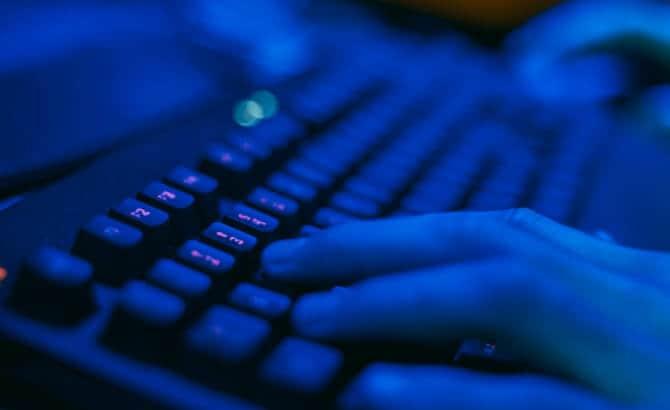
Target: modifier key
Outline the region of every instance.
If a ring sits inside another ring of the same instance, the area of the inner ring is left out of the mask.
[[[117,347],[143,355],[155,356],[164,352],[166,346],[171,346],[170,340],[175,338],[178,330],[179,323],[183,319],[186,308],[184,301],[179,297],[141,281],[131,281],[123,289],[107,329],[103,336],[104,340]]]
[[[91,312],[94,306],[91,287],[93,267],[84,260],[60,250],[49,247],[43,247],[27,258],[14,286],[11,298],[13,304],[21,310],[32,315],[51,322],[65,324],[77,322]]]

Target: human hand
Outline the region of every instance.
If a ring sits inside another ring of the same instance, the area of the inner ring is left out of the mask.
[[[670,130],[670,86],[661,83],[670,81],[670,5],[666,2],[643,0],[621,0],[606,2],[591,0],[579,0],[565,3],[535,18],[510,35],[506,41],[505,50],[527,92],[542,99],[566,103],[585,102],[598,102],[620,97],[633,97],[632,111],[639,119],[653,128]],[[641,60],[645,60],[646,65],[640,68]],[[631,76],[631,69],[640,73]]]
[[[267,276],[278,280],[323,285],[350,284],[348,288],[305,295],[297,303],[292,316],[293,327],[304,336],[329,341],[404,341],[440,346],[459,339],[480,338],[496,341],[498,345],[553,377],[536,375],[495,376],[440,366],[416,367],[385,364],[371,365],[357,378],[341,402],[345,408],[360,409],[581,409],[592,410],[667,408],[670,404],[670,255],[627,248],[572,230],[525,209],[499,212],[435,214],[338,226],[305,239],[280,242],[269,247],[262,257]]]

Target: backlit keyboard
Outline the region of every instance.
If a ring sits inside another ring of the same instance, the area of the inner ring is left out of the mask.
[[[253,127],[220,128],[230,115],[215,108],[194,119],[195,124],[173,130],[177,137],[139,149],[136,163],[119,156],[104,180],[88,181],[89,186],[124,193],[86,215],[72,240],[55,240],[57,232],[36,232],[48,246],[35,250],[5,288],[0,317],[0,332],[7,341],[12,376],[44,388],[75,406],[97,408],[325,408],[332,407],[341,391],[366,364],[377,360],[441,363],[503,371],[521,370],[524,366],[496,352],[496,345],[475,340],[434,352],[418,346],[330,346],[294,335],[288,321],[293,302],[304,290],[269,281],[260,270],[260,254],[267,245],[279,239],[310,235],[332,226],[361,220],[460,210],[493,210],[527,206],[565,224],[579,224],[580,206],[601,160],[603,138],[608,136],[609,119],[591,108],[569,109],[543,105],[523,95],[493,57],[456,41],[430,47],[404,46],[393,52],[380,43],[380,50],[325,64],[272,90],[280,98],[281,112]],[[136,178],[133,171],[172,155],[154,180]],[[87,186],[79,182],[69,201],[87,200]]]

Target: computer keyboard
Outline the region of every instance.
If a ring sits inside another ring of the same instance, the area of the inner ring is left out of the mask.
[[[45,235],[44,243],[72,245],[39,247],[26,257],[19,273],[4,283],[0,332],[7,341],[7,356],[16,355],[7,369],[11,375],[82,408],[208,408],[229,409],[332,408],[342,390],[365,365],[378,360],[443,363],[493,371],[525,371],[525,365],[497,352],[494,342],[470,341],[436,350],[418,346],[326,345],[294,334],[288,320],[294,300],[307,290],[268,280],[260,269],[260,254],[267,245],[280,239],[312,235],[335,225],[361,220],[461,210],[484,211],[528,206],[564,224],[578,225],[582,204],[601,161],[607,154],[603,140],[612,141],[610,117],[591,107],[567,107],[544,105],[524,95],[496,57],[457,40],[423,46],[376,43],[374,51],[352,53],[351,58],[333,59],[274,90],[282,105],[280,113],[254,127],[236,127],[222,133],[219,126],[228,118],[217,108],[193,119],[197,125],[178,128],[162,150],[160,137],[132,163],[110,157],[105,180],[87,181],[97,191],[126,192],[81,222],[72,241],[55,240],[37,227],[34,235]],[[137,180],[133,171],[170,155],[169,163],[155,179]],[[67,199],[73,203],[95,195],[78,183],[78,195]]]

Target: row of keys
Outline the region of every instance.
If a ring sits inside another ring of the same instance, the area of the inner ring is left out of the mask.
[[[261,360],[257,377],[269,384],[301,394],[313,395],[321,392],[329,386],[342,366],[342,354],[333,348],[291,337],[275,342],[270,321],[276,320],[286,315],[291,305],[290,298],[249,283],[241,283],[234,288],[227,298],[229,306],[217,305],[208,308],[200,317],[184,327],[188,309],[186,300],[179,296],[143,281],[129,281],[121,292],[118,303],[102,339],[114,347],[146,357],[159,359],[172,353],[175,348],[183,348],[189,361],[194,359],[201,367],[218,369],[250,363],[260,355],[266,356]],[[177,289],[182,294],[185,286],[188,290],[199,289],[206,283],[203,278],[195,279],[194,272],[184,271],[185,267],[161,260],[149,275],[151,280]],[[185,273],[192,279],[188,281],[175,275]]]

